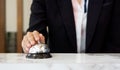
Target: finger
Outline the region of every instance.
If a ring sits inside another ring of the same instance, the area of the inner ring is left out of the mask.
[[[23,49],[24,51],[24,53],[29,53],[29,47],[28,49],[27,47]]]
[[[39,34],[40,38],[40,41],[41,43],[45,43],[45,37],[41,34]]]
[[[32,46],[27,37],[25,35],[24,37],[24,42],[26,46],[26,47],[31,48]]]
[[[28,49],[26,46],[24,39],[22,41],[22,46],[24,53],[28,53],[29,50]]]
[[[35,45],[36,42],[32,33],[33,32],[28,32],[26,38],[27,36],[27,38],[31,44],[31,45]]]
[[[34,30],[33,35],[36,41],[39,41],[40,39],[39,34],[41,34],[37,31],[35,31]]]

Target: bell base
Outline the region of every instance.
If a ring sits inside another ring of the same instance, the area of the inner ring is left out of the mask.
[[[51,58],[52,57],[50,53],[28,53],[26,56],[26,58],[35,59],[40,59]]]

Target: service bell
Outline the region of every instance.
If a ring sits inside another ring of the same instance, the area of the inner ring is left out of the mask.
[[[39,43],[35,45],[30,48],[29,52],[26,57],[29,58],[37,59],[50,58],[52,57],[50,53],[50,50],[47,44],[43,44],[39,42],[37,42]]]

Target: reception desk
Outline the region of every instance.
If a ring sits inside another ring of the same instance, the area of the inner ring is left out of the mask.
[[[15,53],[10,54],[2,53],[4,54],[0,54],[0,69],[3,70],[120,70],[120,54],[83,54],[61,53],[52,53],[52,56],[54,57],[47,59],[28,59],[26,58],[26,54],[13,54]]]

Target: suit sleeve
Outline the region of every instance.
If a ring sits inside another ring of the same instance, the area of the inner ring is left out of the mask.
[[[46,26],[47,28],[47,22],[46,11],[45,0],[33,0],[33,2],[31,6],[31,11],[30,20],[29,27],[27,31],[31,32],[35,30],[39,31],[41,33],[45,36],[46,39],[47,37],[47,31]]]

